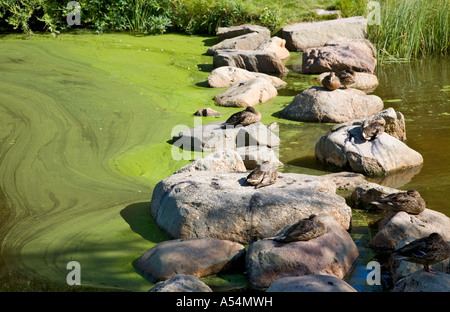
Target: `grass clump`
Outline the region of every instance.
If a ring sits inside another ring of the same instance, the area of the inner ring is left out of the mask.
[[[430,0],[426,1],[418,0],[384,0],[380,2],[381,14],[381,25],[375,25],[369,26],[369,38],[378,48],[380,61],[387,60],[410,60],[421,56],[438,55],[448,55],[450,46],[450,0]]]

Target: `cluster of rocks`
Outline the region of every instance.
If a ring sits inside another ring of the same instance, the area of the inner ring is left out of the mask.
[[[217,106],[251,107],[269,100],[278,95],[277,89],[283,88],[287,84],[279,78],[268,74],[280,74],[288,71],[281,61],[290,56],[290,52],[285,48],[285,40],[278,37],[271,37],[270,30],[262,26],[250,25],[240,25],[242,26],[224,27],[218,29],[218,36],[221,41],[209,48],[206,54],[213,56],[213,64],[215,68],[208,77],[207,81],[210,87],[227,87],[228,89],[214,98]]]
[[[215,152],[184,167],[155,186],[151,202],[151,215],[157,224],[171,239],[157,244],[142,255],[135,263],[136,269],[149,281],[156,284],[151,291],[175,291],[185,286],[187,291],[209,291],[198,278],[225,272],[245,273],[251,286],[257,289],[278,289],[289,285],[271,285],[276,281],[281,282],[284,278],[296,276],[317,276],[317,287],[325,281],[322,287],[336,291],[355,291],[342,279],[348,274],[359,254],[358,249],[348,232],[351,220],[351,209],[344,198],[336,194],[336,190],[355,186],[365,182],[362,176],[346,173],[317,176],[289,173],[280,173],[276,183],[260,189],[256,189],[245,183],[247,172],[238,154],[231,150]],[[326,233],[320,237],[306,241],[283,243],[273,239],[297,221],[307,217],[315,213],[327,228]],[[339,280],[331,289],[328,280]],[[186,279],[185,275],[193,276]],[[248,245],[247,251],[243,245]]]
[[[174,136],[174,145],[184,149],[211,153],[188,164],[156,185],[151,199],[150,212],[157,226],[167,234],[170,240],[157,244],[142,255],[135,263],[136,269],[155,286],[150,291],[186,291],[209,292],[213,290],[199,278],[225,272],[245,273],[251,287],[271,292],[290,291],[311,291],[356,292],[354,288],[344,281],[359,255],[358,249],[350,234],[352,209],[373,209],[371,202],[400,191],[365,181],[366,174],[384,174],[423,164],[420,154],[406,146],[405,116],[391,108],[383,109],[383,102],[378,96],[368,94],[379,84],[374,72],[376,64],[375,50],[366,37],[366,19],[359,17],[329,21],[289,25],[282,30],[282,38],[272,37],[266,28],[253,25],[219,28],[218,36],[221,41],[206,52],[213,57],[214,68],[207,80],[210,87],[229,88],[214,98],[218,106],[252,107],[277,95],[277,90],[287,85],[283,80],[270,74],[278,74],[288,71],[280,60],[290,55],[289,51],[303,51],[303,73],[318,74],[318,85],[328,72],[349,69],[356,71],[355,82],[347,88],[333,91],[317,86],[305,90],[279,113],[283,118],[301,121],[338,123],[316,143],[315,157],[320,162],[350,171],[320,176],[279,172],[276,183],[257,190],[246,182],[248,171],[267,160],[277,167],[283,166],[276,155],[280,142],[275,125],[264,125],[260,121],[244,127],[226,127],[221,120],[182,131]],[[450,241],[450,219],[439,212],[427,208],[415,216],[405,212],[387,213],[373,226],[376,234],[368,243],[371,248],[392,251],[416,238],[424,237],[435,231]],[[416,265],[402,261],[392,265],[395,284],[394,291],[448,291],[449,259],[432,267],[442,272],[432,276]],[[311,240],[286,243],[275,239],[297,221],[306,218],[314,213],[326,227],[326,233]],[[366,141],[361,135],[361,126],[366,119],[379,115],[385,120],[384,133],[372,141]],[[200,116],[221,114],[210,109],[203,109],[195,113]],[[349,201],[337,194],[337,190],[352,191]]]

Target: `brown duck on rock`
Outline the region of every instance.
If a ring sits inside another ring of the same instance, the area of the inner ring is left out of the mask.
[[[272,165],[270,161],[265,161],[254,169],[250,173],[247,177],[246,180],[248,184],[255,186],[255,189],[274,184],[278,176],[278,172],[276,170]]]
[[[407,192],[403,192],[395,193],[389,195],[381,199],[372,202],[370,203],[379,207],[386,209],[392,212],[397,212],[404,211],[410,214],[418,214],[422,212],[425,208],[426,204],[424,200],[419,193],[415,190],[408,190]]]
[[[356,80],[356,74],[354,70],[350,69],[344,69],[346,70],[342,70],[336,73],[336,75],[339,79],[340,80],[340,84],[346,89],[349,87],[347,86],[354,84]]]
[[[327,229],[325,224],[319,220],[317,216],[312,214],[307,218],[300,220],[287,229],[283,234],[274,238],[276,241],[288,243],[298,241],[307,241],[320,236],[326,233]]]
[[[235,113],[228,118],[225,122],[225,125],[231,125],[236,126],[238,125],[247,126],[251,124],[255,123],[261,120],[261,114],[252,107],[247,107],[245,110]]]
[[[424,265],[425,270],[430,273],[434,273],[434,271],[430,269],[430,265],[440,262],[450,257],[450,246],[439,233],[433,233],[426,237],[415,240],[401,248],[393,252],[391,256],[391,260],[395,259],[398,260],[403,260]]]
[[[361,126],[361,133],[363,137],[366,141],[373,141],[383,133],[384,133],[386,122],[384,118],[380,116],[373,116],[375,117],[370,117],[364,120]]]
[[[339,79],[336,75],[335,72],[332,72],[326,76],[322,79],[322,85],[326,88],[331,91],[333,91],[340,88],[341,86],[340,80]]]

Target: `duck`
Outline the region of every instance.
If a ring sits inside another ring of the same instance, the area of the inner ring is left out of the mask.
[[[374,116],[368,118],[364,120],[361,126],[361,133],[363,137],[366,141],[373,141],[383,133],[384,133],[386,123],[385,119],[381,116]]]
[[[392,212],[398,212],[402,211],[412,214],[416,215],[425,210],[426,204],[424,200],[421,196],[419,192],[415,190],[409,190],[406,192],[400,192],[391,194],[381,199],[374,201],[370,202],[370,204],[389,210]]]
[[[246,180],[248,184],[255,186],[255,189],[274,184],[276,181],[278,176],[278,172],[276,170],[272,165],[270,161],[264,161],[254,169],[250,173],[247,177]]]
[[[312,239],[320,236],[326,233],[327,229],[324,223],[318,219],[317,215],[312,214],[308,217],[300,220],[291,226],[281,235],[274,238],[275,241],[288,243],[298,241],[308,241]]]
[[[326,88],[331,91],[333,91],[340,88],[341,86],[340,79],[336,76],[335,72],[332,72],[326,76],[322,79],[322,85]]]
[[[247,126],[251,124],[255,123],[261,120],[261,114],[257,110],[252,107],[248,107],[244,110],[233,114],[225,121],[224,125],[231,125],[236,126],[238,125]]]
[[[336,75],[339,79],[340,80],[340,84],[346,89],[348,89],[348,86],[354,83],[355,83],[356,78],[356,74],[354,70],[350,69],[344,69],[346,70],[342,70],[336,73]]]
[[[424,270],[430,273],[435,273],[435,271],[431,270],[429,266],[442,261],[450,257],[450,244],[447,243],[439,233],[431,233],[429,236],[417,239],[392,253],[391,259],[404,260],[410,262],[421,264],[424,266]]]

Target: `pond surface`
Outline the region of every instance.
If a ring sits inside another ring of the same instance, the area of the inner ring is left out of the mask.
[[[193,112],[200,108],[211,107],[221,112],[224,119],[238,109],[214,106],[213,97],[225,89],[208,88],[205,81],[212,68],[212,57],[204,55],[208,47],[215,42],[215,38],[172,34],[144,37],[136,37],[125,34],[62,34],[56,40],[47,35],[36,35],[31,38],[10,34],[0,39],[0,291],[47,291],[106,290],[147,291],[152,285],[136,273],[132,264],[144,252],[167,237],[158,229],[149,215],[149,205],[154,185],[190,161],[171,158],[171,129],[177,125],[194,126]],[[377,73],[381,85],[373,92],[384,100],[385,105],[403,113],[406,119],[408,145],[424,156],[424,166],[380,179],[376,182],[403,189],[415,188],[422,194],[430,208],[450,215],[446,192],[450,191],[450,163],[446,160],[450,152],[450,60],[445,57],[416,62],[378,66]],[[294,73],[300,62],[300,55],[294,52],[286,65],[292,70],[286,78],[289,84],[276,98],[257,107],[263,116],[262,123],[279,122],[282,142],[280,159],[286,166],[279,171],[315,174],[327,173],[314,159],[314,144],[333,125],[295,122],[277,119],[277,112],[292,101],[293,97],[309,86],[313,77]],[[355,210],[352,235],[361,250],[360,260],[347,280],[357,289],[363,291],[381,291],[380,287],[366,286],[366,265],[373,256],[373,252],[363,246],[371,234],[365,223],[371,216]],[[241,288],[246,281],[240,274],[204,279],[217,289]],[[70,260],[80,262],[82,288],[67,285],[66,276],[70,271],[65,267]],[[207,117],[203,123],[217,121],[215,117]]]

